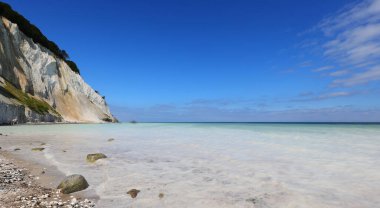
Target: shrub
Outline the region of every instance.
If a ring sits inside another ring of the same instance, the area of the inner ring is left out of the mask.
[[[73,71],[78,74],[80,74],[79,68],[77,67],[76,63],[70,60],[65,60],[65,61],[67,64],[72,70]]]

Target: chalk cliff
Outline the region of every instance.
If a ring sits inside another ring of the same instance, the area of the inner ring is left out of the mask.
[[[68,66],[66,62],[41,45],[34,42],[21,31],[16,24],[1,16],[0,23],[0,124],[4,124],[34,122],[90,122],[94,123],[103,122],[112,122],[117,121],[112,115],[103,97],[94,90],[84,81],[80,75],[76,73]]]

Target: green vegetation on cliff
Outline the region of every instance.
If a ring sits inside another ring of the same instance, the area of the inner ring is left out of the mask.
[[[68,55],[65,50],[61,50],[56,44],[43,35],[41,31],[34,25],[32,24],[25,18],[17,12],[12,9],[10,5],[6,4],[7,3],[0,2],[0,16],[2,16],[6,18],[12,22],[18,25],[18,28],[27,36],[31,38],[34,42],[39,44],[46,48],[56,55],[58,57],[64,60],[74,72],[80,74],[80,72],[76,64],[72,61],[68,60]]]
[[[74,62],[70,60],[65,60],[66,64],[75,72],[78,74],[80,74],[80,72],[75,62]]]
[[[46,114],[50,112],[55,114],[59,117],[61,115],[46,102],[42,100],[35,98],[32,96],[25,93],[21,90],[17,88],[7,81],[2,85],[0,85],[0,87],[17,100],[22,104],[24,105],[33,111],[40,114]]]

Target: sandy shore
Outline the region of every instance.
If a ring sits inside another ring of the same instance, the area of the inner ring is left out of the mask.
[[[8,151],[0,150],[0,208],[25,207],[91,207],[95,207],[96,198],[87,199],[80,193],[76,193],[68,195],[62,194],[55,187],[58,182],[65,176],[56,169],[57,168],[48,165],[44,166],[34,162],[21,159],[14,154]]]

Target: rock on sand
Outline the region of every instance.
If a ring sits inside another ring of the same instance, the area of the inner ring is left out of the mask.
[[[67,177],[61,182],[57,188],[61,190],[61,193],[68,194],[79,191],[83,190],[89,187],[89,185],[85,178],[81,175],[75,174]]]

